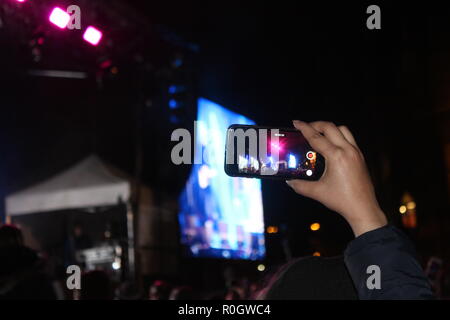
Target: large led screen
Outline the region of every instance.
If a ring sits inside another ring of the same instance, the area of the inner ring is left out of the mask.
[[[201,98],[198,102],[198,113],[194,140],[196,149],[200,157],[197,164],[193,164],[191,173],[179,200],[180,207],[179,218],[182,245],[187,255],[193,257],[199,257],[258,260],[264,258],[265,253],[263,212],[261,188],[261,181],[256,179],[234,178],[227,176],[224,171],[224,153],[227,128],[232,124],[255,124],[252,120],[226,109],[206,99]]]

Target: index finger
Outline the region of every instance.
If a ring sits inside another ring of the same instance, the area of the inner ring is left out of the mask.
[[[295,128],[296,128],[300,131],[311,146],[325,157],[329,156],[335,151],[337,147],[328,139],[318,131],[312,127],[312,126],[305,122],[297,120],[294,120],[293,123]]]
[[[346,139],[344,135],[338,128],[335,124],[331,122],[321,121],[315,121],[308,124],[311,126],[315,129],[321,133],[327,138],[328,138],[330,142],[337,146],[345,148],[349,143]]]

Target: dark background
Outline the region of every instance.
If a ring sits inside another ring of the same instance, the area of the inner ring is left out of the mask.
[[[97,20],[103,22],[106,37],[114,40],[110,48],[91,49],[61,33],[47,33],[41,61],[37,63],[31,59],[29,42],[33,33],[20,23],[14,28],[0,27],[1,105],[1,197],[16,191],[62,170],[92,152],[131,174],[136,174],[156,191],[156,199],[176,198],[187,176],[188,168],[175,168],[169,162],[171,125],[167,120],[161,84],[173,78],[164,75],[175,50],[182,52],[186,58],[193,97],[202,96],[249,117],[261,125],[290,126],[293,119],[308,121],[325,120],[349,127],[365,155],[383,208],[392,222],[400,226],[398,209],[403,192],[409,191],[417,202],[418,228],[410,233],[417,245],[422,259],[434,254],[447,257],[449,210],[445,147],[450,143],[449,124],[450,11],[446,7],[428,2],[413,3],[402,1],[369,3],[360,2],[306,2],[286,3],[267,1],[224,2],[128,1],[122,16],[107,15],[99,1],[91,1],[91,5],[98,4]],[[283,182],[263,181],[265,224],[280,226],[281,233],[268,236],[268,261],[282,261],[284,254],[279,240],[286,235],[294,256],[310,254],[314,248],[324,255],[339,254],[352,237],[351,231],[342,218],[317,203],[294,194]],[[24,71],[38,66],[88,71],[90,77],[85,80],[44,79],[26,76]],[[371,3],[381,6],[382,30],[368,30],[366,9]],[[98,73],[98,62],[110,58],[119,71],[116,75]],[[168,46],[163,42],[160,30],[167,30],[183,41]],[[323,226],[318,233],[308,232],[309,224],[318,220]],[[195,109],[187,108],[182,121],[188,122],[195,117]],[[85,1],[70,1],[83,9]],[[121,18],[130,22],[121,30]]]

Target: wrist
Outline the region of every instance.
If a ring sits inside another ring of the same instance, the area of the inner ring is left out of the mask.
[[[346,219],[350,225],[352,229],[356,238],[364,233],[380,228],[387,225],[387,219],[383,211],[379,208],[376,209],[373,209],[365,211],[359,212],[358,214]]]

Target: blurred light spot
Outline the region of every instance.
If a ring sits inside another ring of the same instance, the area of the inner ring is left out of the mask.
[[[172,86],[169,86],[168,92],[171,94],[175,94],[177,91],[177,87],[174,85],[170,85]]]
[[[202,165],[198,171],[198,182],[201,189],[205,189],[209,186],[210,182],[210,179],[215,175],[213,171],[206,165]]]
[[[289,168],[296,168],[297,164],[297,161],[294,155],[290,154],[289,156],[288,165]]]
[[[399,212],[402,214],[406,213],[407,209],[408,208],[404,205],[402,205],[401,207],[400,205]]]
[[[316,222],[317,223],[312,223],[310,226],[310,230],[313,231],[318,231],[320,228],[320,224]]]
[[[174,99],[170,99],[169,101],[169,105],[170,109],[176,109],[178,106],[178,102]]]
[[[267,229],[267,233],[271,234],[276,233],[278,233],[278,227],[276,226],[268,226]]]
[[[406,206],[408,210],[412,210],[416,208],[416,203],[413,201],[411,201],[407,203]]]

